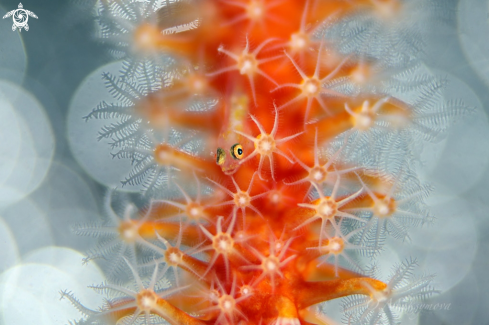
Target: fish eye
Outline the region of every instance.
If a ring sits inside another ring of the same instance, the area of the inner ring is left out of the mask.
[[[220,165],[224,164],[226,155],[224,150],[220,148],[217,149],[216,159],[216,163],[219,165]]]
[[[241,144],[237,143],[232,146],[230,152],[231,150],[231,155],[236,159],[242,159],[244,154],[243,149]]]

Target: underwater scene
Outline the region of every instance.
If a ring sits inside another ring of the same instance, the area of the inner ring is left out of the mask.
[[[0,0],[0,269],[0,325],[34,324],[255,325],[430,325],[489,324],[489,238],[489,0],[54,0],[21,2]]]

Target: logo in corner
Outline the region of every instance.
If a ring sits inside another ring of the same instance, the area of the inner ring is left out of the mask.
[[[7,18],[11,16],[13,17],[13,20],[12,31],[14,31],[18,29],[20,33],[23,27],[27,32],[29,29],[29,25],[27,24],[28,20],[29,15],[30,16],[37,19],[37,15],[32,12],[28,10],[23,9],[23,7],[22,3],[19,3],[18,8],[9,12],[3,16],[3,19]]]

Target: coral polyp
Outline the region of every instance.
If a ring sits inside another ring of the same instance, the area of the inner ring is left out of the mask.
[[[424,202],[431,189],[417,178],[413,148],[440,136],[454,118],[467,110],[462,103],[444,103],[440,93],[444,80],[420,71],[416,25],[429,15],[429,1],[371,0],[168,0],[164,1],[102,0],[97,5],[97,20],[101,26],[102,40],[114,46],[124,65],[120,76],[103,75],[116,103],[100,103],[87,118],[118,118],[120,122],[103,127],[99,137],[112,139],[113,156],[131,160],[133,168],[122,184],[138,185],[143,189],[137,205],[129,201],[122,220],[113,212],[109,197],[107,205],[111,224],[78,227],[78,233],[101,236],[99,247],[88,254],[86,261],[102,258],[109,262],[109,282],[95,288],[107,294],[107,303],[96,312],[83,307],[71,294],[63,293],[85,315],[80,324],[287,324],[331,324],[329,317],[321,312],[323,302],[349,296],[344,309],[347,324],[398,324],[402,319],[402,309],[434,294],[430,275],[411,280],[415,261],[403,262],[387,283],[375,278],[367,270],[378,258],[387,240],[407,240],[413,229],[433,220]],[[421,15],[417,2],[428,4]],[[136,284],[120,283],[132,277]]]

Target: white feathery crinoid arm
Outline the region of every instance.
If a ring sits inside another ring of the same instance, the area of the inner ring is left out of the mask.
[[[343,309],[346,317],[352,325],[368,324],[373,325],[382,325],[386,324],[390,325],[399,324],[403,313],[416,313],[423,309],[425,299],[438,292],[430,285],[435,275],[429,275],[415,276],[413,272],[418,265],[416,260],[409,259],[395,267],[394,271],[387,283],[387,287],[383,291],[378,291],[372,287],[367,283],[364,284],[370,292],[370,296],[354,296],[346,298],[343,304]]]

